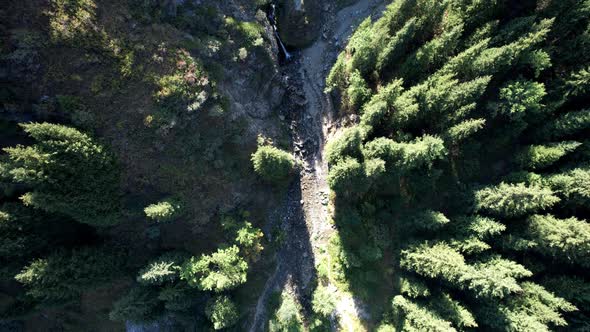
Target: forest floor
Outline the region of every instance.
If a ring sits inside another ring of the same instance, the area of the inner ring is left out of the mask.
[[[360,0],[350,6],[339,10],[333,3],[324,4],[322,16],[324,19],[319,37],[312,45],[296,54],[295,59],[280,69],[289,89],[284,100],[285,120],[289,122],[292,138],[292,152],[301,165],[297,178],[291,183],[278,220],[280,228],[284,236],[276,257],[276,269],[266,282],[263,292],[259,296],[250,331],[252,332],[265,330],[266,323],[270,317],[268,305],[270,297],[283,289],[297,298],[305,314],[310,314],[311,295],[315,286],[316,276],[315,266],[321,251],[326,249],[328,240],[335,230],[334,226],[330,219],[329,206],[329,188],[327,182],[328,166],[323,157],[324,145],[328,138],[336,133],[339,126],[336,120],[335,110],[329,95],[324,94],[325,80],[333,63],[353,31],[366,17],[379,14],[384,8],[386,0]],[[367,318],[362,306],[350,296],[339,296],[336,310],[344,329],[349,330],[346,317]]]

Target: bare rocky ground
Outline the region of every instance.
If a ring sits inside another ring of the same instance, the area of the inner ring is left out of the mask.
[[[339,126],[336,111],[329,96],[324,93],[325,78],[336,58],[356,26],[368,16],[376,16],[383,10],[386,0],[359,0],[355,4],[338,11],[333,2],[327,1],[322,6],[323,27],[319,38],[309,47],[295,54],[295,59],[281,68],[283,82],[288,88],[281,107],[285,114],[280,117],[290,124],[293,145],[292,152],[301,165],[297,178],[291,183],[278,219],[285,238],[276,256],[277,268],[268,280],[258,300],[250,329],[251,332],[263,331],[269,318],[266,306],[271,295],[284,289],[295,296],[302,305],[304,315],[311,312],[310,305],[316,275],[315,264],[321,249],[326,248],[329,237],[335,230],[329,218],[329,188],[327,182],[328,167],[323,157],[324,145],[328,138],[336,133]],[[363,306],[349,296],[340,296],[336,311],[341,318],[352,316],[367,319]],[[340,323],[346,331],[347,323],[346,319],[341,319]]]

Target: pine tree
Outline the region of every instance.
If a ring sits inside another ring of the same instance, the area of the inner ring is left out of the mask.
[[[349,58],[348,58],[345,66],[347,74],[358,70],[361,76],[366,77],[373,70],[376,60],[379,48],[376,48],[377,45],[375,41],[379,36],[374,34],[373,30],[371,27],[371,19],[367,18],[360,24],[352,36],[351,36],[345,51]],[[331,74],[328,78],[328,83],[332,82],[331,76],[335,76]]]
[[[463,287],[473,291],[476,297],[487,297],[504,298],[511,294],[517,294],[523,290],[518,282],[518,279],[532,276],[532,273],[523,266],[513,261],[508,260],[498,256],[491,256],[484,261],[474,264],[465,274],[461,276],[459,282]]]
[[[368,130],[367,131],[368,134],[373,128],[386,125],[387,119],[390,110],[394,102],[401,94],[403,90],[403,80],[398,79],[393,81],[384,87],[380,88],[377,93],[373,95],[369,102],[363,107],[363,111],[360,122],[362,126],[366,126]]]
[[[537,212],[553,206],[561,200],[549,189],[540,187],[535,185],[529,186],[522,183],[512,184],[501,183],[501,184],[484,188],[475,192],[475,207],[477,211],[482,211],[490,213],[494,215],[511,218],[523,216],[527,214]]]
[[[502,317],[497,317],[490,316],[486,317],[488,324],[494,328],[507,328],[512,331],[551,331],[550,326],[566,326],[567,324],[560,313],[563,311],[567,312],[577,310],[574,306],[568,302],[555,296],[539,285],[531,282],[522,282],[522,295],[508,299],[507,303],[498,305]]]
[[[406,331],[422,331],[443,332],[456,331],[456,329],[452,327],[451,323],[443,319],[435,313],[409,300],[400,295],[394,297],[392,304],[394,310],[394,314],[399,322],[401,330]]]
[[[580,220],[574,217],[565,219],[558,219],[551,215],[533,215],[528,220],[528,226],[525,232],[525,237],[534,243],[532,249],[557,259],[577,263],[590,268],[590,225],[587,221]]]
[[[358,70],[356,70],[349,75],[349,85],[346,91],[346,95],[348,102],[349,109],[353,112],[355,112],[362,107],[365,102],[369,99],[371,95],[371,91],[368,86],[366,82],[363,78]]]
[[[183,254],[174,252],[167,253],[150,262],[147,266],[140,271],[137,280],[140,284],[147,285],[154,285],[159,286],[174,281],[178,279],[181,266],[181,261],[185,258]]]
[[[430,296],[431,292],[425,282],[417,278],[410,275],[403,275],[399,281],[400,287],[400,293],[410,298],[421,298]]]
[[[400,66],[399,75],[404,78],[405,82],[409,84],[414,83],[423,77],[425,74],[430,73],[439,68],[444,62],[454,51],[458,46],[460,37],[463,32],[463,24],[458,24],[454,28],[438,37],[428,42],[407,58],[405,62]]]
[[[400,266],[408,271],[413,272],[425,277],[434,278],[440,278],[453,284],[455,284],[468,269],[468,267],[463,256],[458,252],[445,243],[438,243],[431,245],[424,243],[402,251],[401,255]]]
[[[498,112],[508,116],[513,119],[522,119],[525,115],[539,113],[543,107],[541,101],[546,94],[544,85],[540,83],[531,81],[513,81],[507,83],[504,87],[500,89],[500,102],[498,106]]]
[[[586,67],[588,68],[583,68],[578,71],[572,73],[566,80],[567,94],[573,96],[580,96],[586,94],[590,91],[590,68]]]
[[[538,139],[551,140],[568,137],[584,131],[590,129],[590,110],[580,110],[582,111],[568,112],[563,114],[535,130],[535,135]]]
[[[566,155],[572,152],[579,147],[582,143],[571,141],[564,141],[564,142],[542,145],[531,145],[525,148],[516,155],[516,159],[520,166],[532,170],[539,170],[550,166],[558,161]]]
[[[589,207],[590,205],[590,169],[586,168],[576,168],[565,172],[549,176],[544,180],[550,188],[561,197],[565,198],[567,204],[571,204]]]
[[[377,72],[382,74],[387,72],[386,68],[390,68],[393,64],[397,63],[406,52],[407,46],[410,45],[416,33],[416,30],[420,28],[420,22],[415,18],[410,18],[402,28],[398,30],[394,36],[387,40],[385,46],[381,48],[377,58],[375,69]]]
[[[408,216],[403,219],[405,219],[403,224],[410,230],[417,231],[434,231],[439,229],[443,227],[451,221],[442,213],[430,210],[426,210]]]
[[[480,77],[473,80],[461,83],[451,74],[447,75],[434,75],[425,82],[415,86],[401,94],[393,104],[395,111],[392,115],[392,123],[395,128],[402,128],[405,126],[411,126],[422,119],[432,119],[445,115],[442,125],[445,128],[453,124],[466,118],[472,110],[476,108],[477,101],[485,91],[492,77],[488,76]]]
[[[340,194],[348,197],[349,196],[361,194],[366,190],[366,184],[364,180],[366,176],[363,165],[353,158],[348,157],[340,161],[330,169],[328,177],[328,182],[331,188]]]
[[[248,266],[247,262],[239,255],[239,248],[236,246],[232,246],[226,249],[220,249],[216,252],[210,255],[203,255],[198,259],[192,257],[181,266],[180,278],[187,281],[190,286],[197,287],[201,290],[220,292],[232,289],[246,282]]]
[[[402,251],[400,266],[405,269],[425,277],[440,279],[458,288],[468,289],[477,297],[492,297],[503,298],[510,294],[521,292],[517,279],[530,276],[533,274],[517,263],[498,257],[492,257],[486,261],[471,265],[466,264],[464,257],[457,251],[447,244],[442,242],[431,245],[424,243]]]
[[[60,213],[80,222],[96,226],[109,226],[118,222],[120,210],[119,172],[112,155],[101,145],[97,143],[89,136],[69,127],[46,123],[32,123],[21,125],[25,132],[37,141],[33,146],[20,146],[4,149],[9,157],[8,172],[14,181],[25,184],[32,187],[32,191],[24,195],[22,199],[25,204],[52,213]]]
[[[128,293],[124,295],[115,302],[109,314],[109,319],[115,321],[148,322],[153,320],[162,312],[161,303],[158,301],[157,294],[153,289],[145,287],[133,287]]]
[[[429,299],[428,307],[446,320],[450,321],[454,325],[462,329],[479,327],[473,315],[463,304],[456,300],[446,293],[442,293],[437,296]]]
[[[480,130],[485,126],[486,120],[484,119],[469,119],[463,121],[447,130],[444,136],[445,140],[452,145],[457,145],[466,139],[473,135]]]
[[[449,227],[449,235],[442,237],[448,237],[447,241],[451,247],[466,255],[471,255],[483,252],[492,248],[485,240],[490,240],[493,236],[497,235],[506,230],[506,226],[490,218],[474,215],[472,216],[465,216],[455,217]]]
[[[549,276],[543,280],[543,285],[548,289],[554,292],[558,296],[570,301],[578,307],[582,311],[588,312],[590,308],[590,283],[586,282],[583,278],[577,276],[561,275],[556,276]]]
[[[336,164],[340,160],[348,156],[351,157],[361,157],[361,148],[362,142],[365,136],[362,131],[358,126],[355,126],[344,130],[340,136],[328,143],[325,149],[326,160],[330,164]]]
[[[86,248],[69,252],[59,251],[45,258],[35,259],[28,265],[14,278],[26,288],[26,295],[37,301],[45,303],[61,303],[78,299],[82,292],[95,285],[107,282],[121,271],[121,257],[103,249]]]
[[[323,286],[319,284],[313,294],[312,303],[312,307],[314,312],[323,316],[328,317],[335,311],[336,307],[336,295],[334,291],[327,287]]]
[[[165,200],[148,206],[143,210],[147,217],[158,222],[163,222],[172,220],[180,214],[182,210],[181,204],[175,200],[171,199]]]
[[[241,251],[244,255],[247,258],[251,261],[256,262],[264,248],[262,245],[263,232],[258,228],[253,227],[251,223],[246,221],[242,227],[236,231],[236,236],[235,241],[239,246]]]
[[[392,169],[398,172],[408,171],[413,169],[422,168],[429,169],[433,167],[435,161],[442,159],[447,153],[442,140],[437,137],[426,135],[415,140],[409,143],[398,143],[390,139],[384,138],[378,138],[366,144],[363,149],[363,154],[366,159],[378,158],[385,161],[388,169]]]
[[[486,75],[504,73],[509,70],[512,66],[516,64],[520,56],[545,40],[553,23],[553,19],[546,19],[533,26],[531,32],[523,36],[515,42],[499,47],[493,47],[482,50],[480,54],[475,57],[472,62],[464,62],[464,67],[456,68],[459,76],[471,78]]]

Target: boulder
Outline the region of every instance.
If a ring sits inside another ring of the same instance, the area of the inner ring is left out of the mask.
[[[284,0],[279,4],[277,17],[278,21],[278,27],[279,33],[285,45],[297,48],[302,48],[310,44],[317,39],[321,30],[321,2],[314,0]]]

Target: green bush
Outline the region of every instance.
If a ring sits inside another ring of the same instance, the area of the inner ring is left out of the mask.
[[[224,295],[218,295],[209,301],[205,310],[207,316],[213,324],[215,330],[218,330],[230,327],[236,324],[239,318],[238,309],[236,305],[228,296]]]
[[[265,180],[273,182],[282,182],[287,180],[295,168],[295,160],[290,154],[277,148],[270,146],[259,146],[256,152],[253,154],[251,158],[255,172]]]
[[[319,285],[316,289],[313,294],[312,305],[313,311],[318,314],[326,317],[331,315],[336,308],[336,302],[335,293],[326,287]]]

